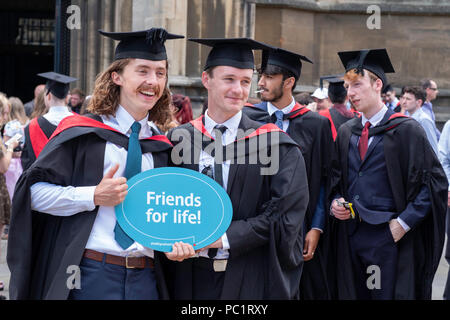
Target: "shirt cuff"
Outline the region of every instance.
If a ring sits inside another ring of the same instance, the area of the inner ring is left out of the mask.
[[[95,209],[94,199],[94,195],[96,186],[89,186],[85,187],[76,187],[74,191],[74,198],[77,203],[81,206],[82,206],[87,209],[84,211],[91,211]]]
[[[404,230],[407,232],[411,229],[410,228],[402,219],[398,217],[397,220]]]
[[[317,227],[312,227],[311,229],[317,230],[320,231],[321,235],[323,232],[323,230]]]
[[[230,248],[230,246],[226,233],[221,237],[222,239],[222,247],[223,245],[222,249],[225,250],[229,250]]]

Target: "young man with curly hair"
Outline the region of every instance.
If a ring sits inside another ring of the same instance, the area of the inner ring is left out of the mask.
[[[164,29],[152,29],[146,31],[123,33],[109,33],[101,31],[103,35],[120,41],[115,52],[115,60],[108,69],[98,76],[88,110],[91,114],[85,117],[76,115],[63,120],[37,160],[21,178],[16,191],[10,233],[8,260],[11,276],[10,294],[13,299],[159,299],[168,297],[162,268],[160,261],[162,254],[145,247],[128,237],[117,222],[114,207],[123,201],[127,193],[127,179],[140,172],[167,165],[171,144],[150,121],[161,123],[170,122],[169,93],[167,88],[168,66],[164,41],[183,37],[167,33]],[[165,255],[170,259],[179,260],[194,254],[192,246],[178,243],[173,246],[173,251]]]

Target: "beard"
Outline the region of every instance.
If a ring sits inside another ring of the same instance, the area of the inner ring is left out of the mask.
[[[267,98],[264,98],[261,94],[261,99],[262,101],[271,102],[276,102],[280,100],[283,96],[283,83],[281,83],[279,87],[274,89],[273,90],[268,92],[271,96]]]

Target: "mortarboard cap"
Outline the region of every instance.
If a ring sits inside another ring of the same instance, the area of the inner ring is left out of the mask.
[[[183,38],[185,36],[168,33],[164,28],[152,28],[148,30],[131,32],[106,32],[99,29],[99,33],[114,40],[120,41],[115,50],[114,60],[129,58],[143,59],[156,61],[167,60],[167,56],[165,46],[164,44],[166,40],[179,39]]]
[[[39,73],[38,76],[42,77],[47,79],[46,87],[47,93],[50,92],[55,96],[60,99],[64,99],[67,95],[69,91],[70,87],[70,83],[78,79],[61,74],[54,72],[47,72],[45,73]]]
[[[347,91],[344,86],[344,79],[343,81],[344,74],[339,74],[335,75],[331,75],[325,76],[320,77],[320,86],[322,89],[324,80],[329,82],[328,90],[328,94],[335,95],[333,96],[339,95],[346,94]]]
[[[356,72],[363,75],[363,69],[371,71],[381,79],[383,83],[383,87],[387,85],[387,81],[385,73],[394,73],[395,71],[392,65],[388,54],[386,49],[363,49],[365,50],[338,52],[338,54],[345,68],[346,72],[353,69],[357,69]]]
[[[204,70],[217,66],[230,66],[242,69],[254,69],[254,57],[252,49],[273,49],[273,47],[249,38],[203,38],[205,39],[197,38],[190,38],[188,40],[212,47],[212,49],[208,55],[205,65]]]
[[[267,66],[268,65],[273,65],[278,66],[292,72],[295,75],[296,79],[299,79],[301,72],[302,64],[302,60],[310,63],[314,63],[310,59],[305,56],[295,53],[279,48],[275,48],[275,50],[264,50],[262,56],[261,70],[263,73]]]

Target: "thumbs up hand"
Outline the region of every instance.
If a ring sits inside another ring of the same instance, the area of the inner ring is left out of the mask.
[[[127,179],[123,177],[113,178],[119,167],[119,164],[115,164],[104,176],[100,183],[96,186],[94,194],[94,204],[97,206],[115,206],[119,204],[124,201],[124,199],[127,194]]]

